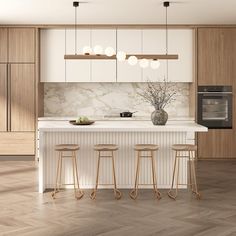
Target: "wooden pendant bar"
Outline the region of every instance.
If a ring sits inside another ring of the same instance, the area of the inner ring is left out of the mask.
[[[116,60],[116,55],[112,56],[109,57],[109,56],[103,54],[101,55],[93,55],[75,54],[69,54],[64,56],[64,59],[75,60],[75,59],[82,60]],[[177,54],[129,54],[131,55],[126,55],[126,59],[127,59],[131,56],[136,56],[138,60],[139,59],[144,59],[161,60],[176,60],[179,58]]]

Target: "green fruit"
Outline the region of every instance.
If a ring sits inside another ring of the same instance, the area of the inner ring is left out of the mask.
[[[77,118],[76,123],[84,123],[89,121],[88,117],[84,116],[80,116],[79,118],[78,116],[78,120]]]

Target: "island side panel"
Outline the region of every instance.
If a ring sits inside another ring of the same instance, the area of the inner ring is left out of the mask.
[[[40,191],[54,187],[56,174],[57,154],[54,150],[54,146],[57,144],[79,144],[81,148],[78,154],[78,165],[81,188],[93,188],[95,183],[96,170],[97,166],[97,156],[93,149],[93,145],[101,143],[113,143],[119,145],[119,149],[116,155],[115,159],[117,182],[119,188],[132,188],[134,184],[135,171],[136,167],[136,155],[133,149],[134,145],[142,143],[158,144],[160,148],[156,156],[156,168],[159,188],[169,188],[171,183],[174,159],[174,153],[171,149],[171,145],[178,143],[182,144],[189,143],[189,135],[185,132],[101,132],[40,132],[40,157],[39,155],[40,163]],[[111,162],[106,159],[102,161],[100,176],[100,183],[112,183],[112,173]],[[143,160],[142,163],[140,178],[140,183],[151,183],[151,166],[149,160]],[[65,168],[62,172],[62,179],[64,183],[72,183],[72,167],[69,159],[64,160]],[[187,179],[187,164],[186,160],[182,160],[180,171],[180,178],[181,182],[186,183]],[[151,184],[150,186],[142,186],[142,188],[152,188]],[[103,188],[107,188],[107,186],[100,186]]]

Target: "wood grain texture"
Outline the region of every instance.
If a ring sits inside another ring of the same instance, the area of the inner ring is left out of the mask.
[[[34,64],[12,64],[11,67],[11,77],[10,75],[11,81],[11,107],[10,111],[11,115],[11,131],[19,131],[17,132],[26,131],[35,131],[35,68]]]
[[[9,31],[9,62],[12,63],[34,63],[35,61],[35,29],[33,28],[10,28]]]
[[[198,32],[198,85],[232,85],[234,73],[233,67],[235,67],[232,60],[235,56],[235,53],[233,49],[233,45],[235,44],[236,34],[236,29],[229,29],[221,28],[211,29],[199,29]]]
[[[33,132],[0,132],[0,155],[34,155],[35,153],[35,133]]]
[[[0,64],[0,131],[7,131],[7,64]]]
[[[141,190],[138,198],[135,202],[129,198],[129,190],[121,190],[124,196],[119,201],[115,200],[112,190],[100,190],[95,202],[88,197],[92,190],[86,190],[83,198],[79,201],[75,200],[73,190],[68,190],[60,192],[56,200],[53,200],[50,192],[43,194],[37,193],[38,177],[38,170],[36,162],[9,162],[3,161],[0,166],[0,194],[0,201],[1,205],[0,218],[0,224],[1,235],[16,236],[40,236],[44,235],[53,236],[153,236],[236,236],[235,216],[236,177],[235,173],[236,161],[204,161],[198,162],[197,169],[197,174],[199,186],[199,190],[202,195],[202,200],[199,201],[186,190],[180,190],[179,197],[175,202],[167,197],[167,190],[161,189],[162,199],[158,201],[153,195],[153,190]]]
[[[8,59],[8,29],[6,28],[0,28],[0,63],[7,63]]]
[[[236,76],[236,28],[231,29],[221,28],[214,28],[207,29],[198,29],[198,72],[197,70],[198,78],[198,85],[229,85],[233,86],[233,95],[236,92],[236,84],[235,80]],[[236,158],[236,96],[233,96],[233,129],[212,129],[207,133],[198,133],[198,147],[199,145],[198,155],[200,159],[231,158]]]

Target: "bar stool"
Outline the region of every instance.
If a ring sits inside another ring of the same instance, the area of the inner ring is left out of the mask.
[[[158,145],[150,144],[138,144],[136,145],[135,145],[134,149],[137,153],[137,165],[136,172],[134,189],[129,194],[131,198],[135,200],[137,198],[138,192],[138,186],[141,185],[151,185],[149,184],[139,184],[139,180],[140,164],[140,159],[144,158],[148,158],[151,159],[152,167],[152,177],[153,183],[152,183],[155,196],[159,199],[161,199],[161,194],[158,189],[157,186],[157,180],[155,166],[154,153],[159,149]],[[151,154],[146,156],[144,155],[142,155],[142,152],[148,152]]]
[[[99,144],[94,146],[94,150],[97,151],[98,155],[97,169],[96,182],[95,188],[90,195],[90,198],[94,200],[96,198],[96,194],[98,187],[99,183],[99,178],[100,160],[102,158],[111,158],[112,162],[113,178],[114,189],[114,193],[115,199],[119,200],[120,199],[122,195],[120,191],[117,189],[116,180],[115,169],[114,156],[114,152],[118,150],[118,146],[113,144]],[[102,152],[106,154],[101,154]],[[111,184],[107,184],[105,185],[109,185]],[[110,152],[110,156],[109,154]]]
[[[80,199],[82,198],[84,194],[82,190],[80,189],[78,176],[77,163],[76,154],[77,152],[80,148],[80,146],[75,144],[61,144],[55,146],[55,151],[57,151],[59,155],[57,166],[56,178],[56,182],[54,190],[52,194],[53,199],[55,199],[56,193],[58,193],[60,190],[60,186],[63,185],[74,185],[74,191],[75,197],[76,199]],[[71,158],[72,162],[73,170],[73,183],[71,184],[62,184],[61,181],[61,176],[63,161],[64,158]],[[64,155],[63,156],[64,152],[71,152],[71,155]],[[76,183],[77,181],[77,185],[78,193],[76,190]]]
[[[172,146],[172,150],[175,151],[175,159],[173,173],[171,188],[168,192],[168,196],[173,199],[175,200],[177,198],[178,192],[178,187],[181,185],[187,185],[191,186],[191,189],[192,193],[196,194],[196,198],[200,200],[200,194],[198,191],[196,175],[195,164],[195,154],[197,150],[197,146],[196,145],[188,144],[176,144]],[[189,161],[189,183],[185,184],[183,184],[179,183],[179,167],[180,165],[179,160],[183,158],[187,158]],[[177,177],[175,194],[172,193],[175,179],[175,175]],[[177,168],[177,172],[176,174],[176,170]],[[186,154],[187,151],[187,156]]]

